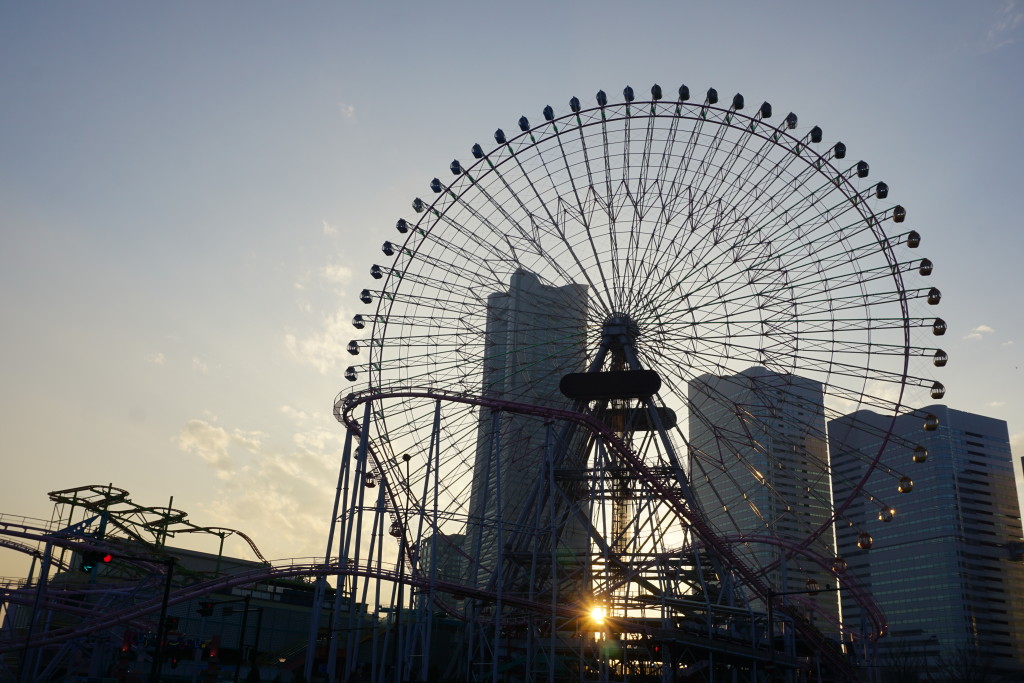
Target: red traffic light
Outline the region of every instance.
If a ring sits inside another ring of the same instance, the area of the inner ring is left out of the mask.
[[[83,553],[79,569],[85,573],[91,573],[97,564],[109,564],[114,558],[111,553],[102,553],[87,551]]]

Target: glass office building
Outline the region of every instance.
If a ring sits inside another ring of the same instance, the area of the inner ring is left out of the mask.
[[[860,496],[837,525],[838,549],[848,562],[848,572],[871,593],[888,618],[889,633],[877,643],[881,665],[892,667],[915,660],[934,669],[968,658],[996,670],[1017,670],[1024,658],[1024,568],[1020,553],[1022,530],[1006,422],[936,405],[894,419],[896,440],[886,447],[864,490],[873,494]],[[836,499],[844,498],[866,472],[867,463],[882,448],[880,438],[894,417],[860,411],[829,422],[828,428]],[[845,599],[842,604],[844,620],[860,620],[859,606]],[[926,431],[920,413],[930,413],[938,418],[938,428]],[[858,534],[865,531],[873,537],[873,545],[867,551],[858,547]],[[898,476],[909,476],[914,484],[908,493],[899,492]]]
[[[543,284],[535,274],[521,269],[512,274],[508,291],[491,293],[488,298],[481,396],[551,408],[570,408],[572,403],[560,393],[559,382],[564,375],[584,370],[586,350],[587,287],[582,285],[551,286]],[[544,470],[548,431],[543,419],[505,412],[482,411],[478,427],[466,543],[469,555],[480,559],[475,576],[468,577],[472,583],[486,584],[499,563],[499,544],[532,547],[537,541],[521,537],[535,527],[533,523],[518,524],[521,514],[538,514],[528,506]],[[570,523],[561,531],[561,544],[572,561],[584,566],[588,553],[586,532],[579,522]],[[563,467],[583,467],[582,453],[563,462]]]
[[[812,380],[755,366],[735,375],[721,376],[704,374],[689,382],[689,468],[692,490],[704,517],[722,537],[755,539],[735,548],[754,567],[776,567],[765,575],[773,590],[784,593],[803,593],[812,579],[820,586],[835,584],[827,570],[793,550],[814,536],[813,549],[829,557],[834,539],[830,525],[831,501],[822,385]],[[834,591],[800,595],[790,599],[814,606],[805,613],[823,632],[838,637],[838,601]],[[757,543],[759,537],[771,542]],[[815,536],[823,526],[826,532]]]

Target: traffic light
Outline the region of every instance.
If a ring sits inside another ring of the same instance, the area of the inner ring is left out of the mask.
[[[213,615],[214,611],[214,602],[210,601],[200,601],[197,610],[200,615],[204,617],[208,617]]]
[[[166,616],[164,623],[164,627],[166,631],[172,632],[177,630],[179,622],[179,617],[173,616]]]
[[[217,661],[219,654],[220,641],[221,639],[220,635],[213,635],[209,642],[203,643],[201,649],[201,660],[209,662],[212,661]]]
[[[89,551],[85,551],[82,555],[81,563],[79,569],[85,573],[91,573],[98,564],[109,564],[113,559],[112,554]]]
[[[124,659],[134,659],[136,656],[133,650],[136,636],[135,632],[130,630],[124,630],[122,642],[120,649],[120,656]]]

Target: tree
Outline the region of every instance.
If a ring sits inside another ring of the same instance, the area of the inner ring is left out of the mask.
[[[988,683],[996,681],[995,670],[988,658],[981,656],[977,649],[966,644],[962,644],[940,658],[938,669],[942,680],[952,683]]]
[[[882,680],[888,683],[902,683],[918,680],[920,674],[928,672],[929,664],[926,645],[919,640],[903,638],[894,638],[887,641],[880,657],[882,666]]]

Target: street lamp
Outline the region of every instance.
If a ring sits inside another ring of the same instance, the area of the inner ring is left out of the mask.
[[[172,581],[173,571],[176,561],[176,557],[170,557],[160,561],[167,565],[164,589],[161,605],[161,609],[158,624],[156,647],[153,658],[150,676],[151,683],[158,683],[163,653],[163,642],[165,635],[165,624],[167,616],[167,610]],[[151,558],[133,557],[122,557],[122,559],[147,560],[151,562]]]
[[[405,531],[407,522],[410,468],[409,463],[411,456],[407,453],[401,456],[406,466],[405,476],[402,487],[403,491],[402,509],[398,516],[398,523],[393,529],[393,534],[398,536],[399,542],[398,565],[398,602],[395,613],[395,681],[399,683],[403,680],[402,671],[401,646],[401,620],[404,597]]]

